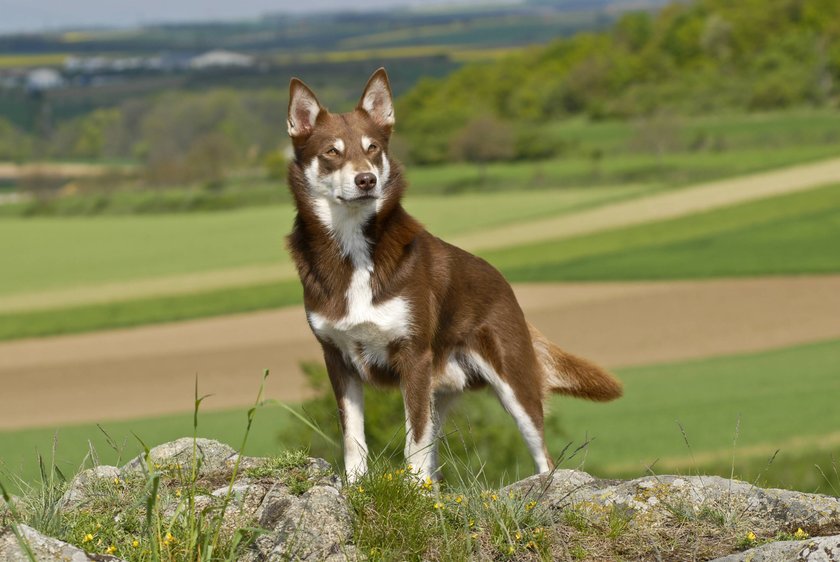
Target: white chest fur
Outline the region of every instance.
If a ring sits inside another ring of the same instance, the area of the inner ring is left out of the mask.
[[[407,336],[410,330],[410,306],[404,297],[396,297],[374,305],[371,284],[371,270],[367,267],[359,267],[354,272],[346,294],[347,310],[345,316],[337,320],[329,319],[315,311],[307,313],[309,323],[317,335],[333,343],[356,367],[362,377],[367,377],[367,367],[372,364],[386,366],[388,359],[388,344]]]

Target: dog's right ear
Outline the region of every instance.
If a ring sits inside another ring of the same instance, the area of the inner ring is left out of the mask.
[[[289,135],[294,139],[305,138],[311,134],[318,116],[323,109],[313,92],[300,80],[296,78],[292,78],[290,84],[290,93],[287,122]]]

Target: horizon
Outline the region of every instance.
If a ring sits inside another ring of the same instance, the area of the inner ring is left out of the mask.
[[[295,15],[311,15],[338,9],[344,12],[373,12],[388,9],[407,9],[452,7],[484,5],[508,5],[521,4],[524,0],[434,0],[427,2],[420,0],[360,0],[351,8],[339,0],[311,0],[306,3],[277,2],[273,0],[244,0],[234,4],[221,0],[182,0],[174,4],[165,0],[149,0],[135,10],[128,10],[119,2],[107,2],[103,0],[79,0],[70,6],[61,0],[45,0],[37,6],[27,3],[23,0],[3,0],[4,16],[0,22],[0,35],[18,35],[90,30],[113,30],[193,23],[197,24],[254,20],[282,14]]]

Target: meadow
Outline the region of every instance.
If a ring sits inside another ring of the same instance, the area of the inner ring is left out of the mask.
[[[840,184],[797,193],[775,197],[675,219],[555,241],[550,241],[486,252],[483,256],[499,268],[511,279],[518,281],[578,280],[676,279],[731,276],[797,274],[837,272],[840,268],[840,255],[836,250],[836,242],[840,237]]]
[[[234,271],[235,267],[289,263],[281,241],[293,214],[287,206],[222,213],[85,219],[38,219],[0,221],[0,250],[11,256],[9,274],[0,281],[0,303],[8,307],[0,317],[0,339],[76,332],[254,310],[299,303],[302,295],[291,270],[265,269],[275,279],[247,278],[264,270],[251,270],[231,286],[215,286],[183,293],[139,295],[130,293],[145,279],[178,279],[177,275],[199,272]],[[478,252],[512,280],[517,282],[581,280],[674,279],[733,276],[840,272],[840,254],[833,250],[840,235],[840,185],[833,185],[667,220],[554,241],[550,230],[544,234],[547,240]],[[433,233],[446,237],[479,232],[492,239],[495,227],[607,204],[652,192],[644,187],[628,187],[409,198],[408,208],[424,221]],[[40,310],[10,309],[22,296],[34,303],[54,289],[116,282],[112,302],[69,302]]]
[[[0,251],[6,258],[4,275],[0,279],[0,297],[28,292],[183,274],[289,261],[284,238],[291,229],[294,211],[290,205],[217,213],[203,213],[121,217],[9,219],[0,221]],[[466,194],[455,197],[435,196],[409,196],[406,207],[434,233],[446,236],[522,221],[576,211],[639,195],[646,191],[646,187],[631,185],[593,189],[578,188],[520,193]]]
[[[655,473],[706,473],[739,478],[808,491],[837,492],[840,482],[832,470],[832,454],[840,442],[836,429],[840,423],[840,411],[833,406],[840,387],[835,365],[840,364],[840,341],[830,341],[784,349],[676,363],[620,369],[617,373],[625,385],[625,397],[613,403],[599,404],[564,398],[553,398],[547,423],[550,450],[557,456],[570,444],[569,451],[585,446],[562,466],[584,469],[601,476],[626,477]],[[155,418],[61,427],[0,432],[3,471],[31,481],[38,476],[38,454],[48,459],[55,439],[57,466],[66,473],[74,473],[91,449],[100,463],[122,462],[141,451],[133,433],[148,443],[159,443],[192,434],[192,413]],[[531,461],[513,423],[493,397],[482,391],[466,398],[447,427],[449,455],[470,459],[471,469],[493,484],[531,474]],[[246,452],[252,455],[275,455],[283,449],[304,448],[337,464],[341,447],[325,440],[306,423],[317,423],[328,437],[339,435],[331,395],[294,407],[295,416],[287,408],[269,405],[259,409]],[[377,398],[370,401],[378,423],[367,428],[373,453],[399,465],[402,435],[402,402],[397,392],[367,391]],[[199,435],[238,444],[246,427],[246,408],[237,410],[200,412]],[[255,395],[261,374],[253,374]],[[203,404],[212,408],[212,396]],[[184,396],[186,406],[192,397]]]

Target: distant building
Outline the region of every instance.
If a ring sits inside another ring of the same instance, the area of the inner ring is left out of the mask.
[[[213,50],[192,58],[189,63],[191,68],[196,69],[203,69],[217,67],[248,67],[254,65],[254,57],[226,50]]]
[[[63,86],[64,80],[60,72],[54,69],[48,68],[39,68],[30,71],[27,75],[25,81],[25,87],[27,91],[34,92],[39,92],[59,88]]]

